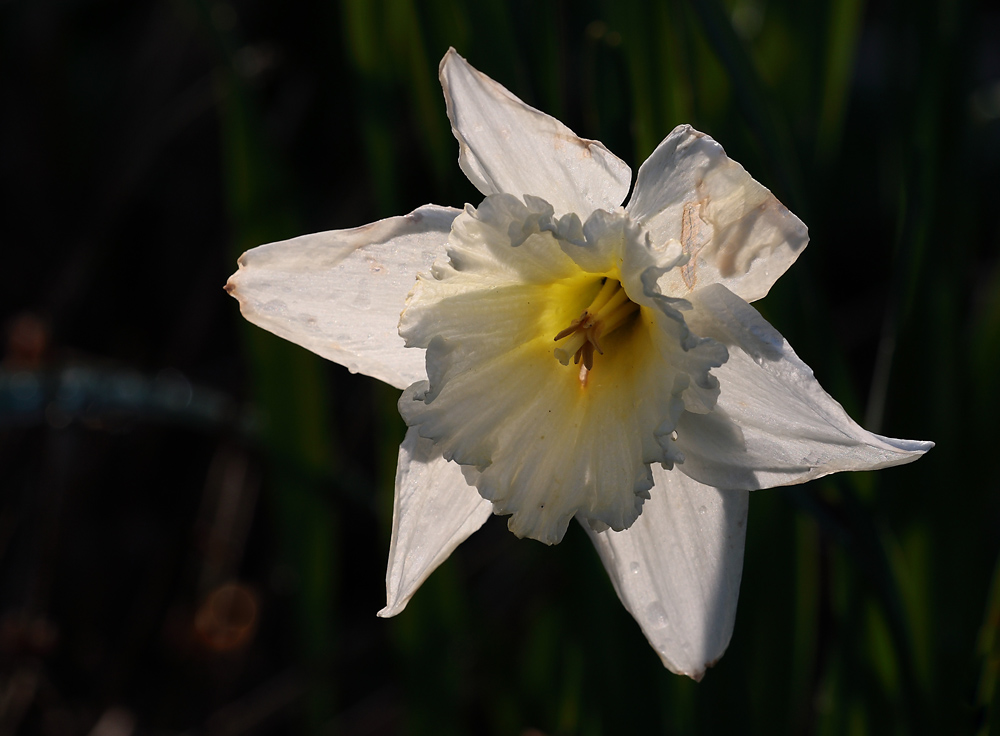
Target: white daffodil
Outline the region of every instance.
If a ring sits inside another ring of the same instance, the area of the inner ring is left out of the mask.
[[[731,635],[740,583],[749,490],[798,483],[838,471],[880,468],[914,461],[933,444],[891,439],[862,430],[824,390],[778,332],[750,307],[794,261],[807,243],[806,227],[708,137],[687,126],[676,127],[641,167],[628,206],[620,207],[632,183],[630,169],[598,142],[582,139],[554,118],[532,109],[449,49],[439,68],[449,117],[460,146],[459,165],[486,200],[460,210],[431,205],[359,228],[315,234],[262,246],[244,254],[228,286],[248,320],[340,364],[404,389],[399,408],[410,429],[400,449],[384,616],[397,615],[431,572],[493,513],[508,515],[512,532],[551,544],[559,541],[574,516],[590,536],[620,597],[668,668],[697,678],[723,654]]]

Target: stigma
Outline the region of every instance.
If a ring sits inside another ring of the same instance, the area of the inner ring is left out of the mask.
[[[611,277],[606,277],[598,294],[582,314],[554,337],[554,341],[566,340],[563,344],[553,350],[557,360],[564,365],[568,365],[571,356],[575,365],[583,363],[583,370],[589,371],[593,369],[595,353],[604,355],[601,340],[618,328],[633,314],[638,311],[639,305],[629,299],[619,280]]]

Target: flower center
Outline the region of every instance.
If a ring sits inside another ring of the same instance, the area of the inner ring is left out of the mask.
[[[554,341],[566,340],[553,351],[557,360],[564,365],[568,365],[571,356],[575,365],[582,361],[586,370],[592,370],[595,352],[604,355],[600,340],[622,325],[633,314],[639,309],[639,305],[629,299],[619,280],[606,277],[598,294],[581,315],[555,336]]]

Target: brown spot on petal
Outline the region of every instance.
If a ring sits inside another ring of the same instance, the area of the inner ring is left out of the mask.
[[[592,154],[591,147],[594,142],[571,135],[563,134],[555,134],[553,137],[553,148],[560,151],[564,146],[566,142],[579,148],[579,154],[581,158],[591,158]]]
[[[701,202],[687,202],[684,206],[682,216],[681,242],[683,253],[688,256],[688,261],[681,268],[681,274],[684,282],[689,290],[693,290],[697,282],[697,258],[700,251],[711,240],[711,232],[710,227],[700,216]]]
[[[718,663],[721,658],[721,657],[712,660],[706,663],[702,669],[692,674],[689,674],[690,677],[697,682],[701,681],[705,675],[708,669],[714,667]]]
[[[736,273],[747,271],[742,261],[751,255],[756,256],[759,251],[773,247],[770,241],[758,241],[751,253],[746,252],[747,243],[754,242],[753,233],[759,228],[764,232],[775,223],[779,223],[782,217],[783,206],[769,193],[764,192],[764,199],[759,205],[748,209],[742,217],[727,225],[718,235],[716,243],[718,254],[716,265],[721,275],[729,277]]]

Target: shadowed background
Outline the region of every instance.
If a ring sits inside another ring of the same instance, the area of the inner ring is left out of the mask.
[[[0,159],[3,177],[0,292],[0,734],[611,734],[638,733],[883,734],[1000,733],[1000,481],[995,470],[1000,395],[1000,12],[971,1],[758,0],[581,1],[417,0],[265,1],[8,0],[0,3]],[[915,465],[752,494],[741,600],[731,648],[700,685],[666,672],[620,604],[585,534],[574,526],[557,548],[515,539],[495,517],[432,576],[399,618],[380,621],[397,445],[403,433],[394,390],[319,359],[244,322],[222,288],[242,250],[307,232],[356,226],[431,202],[456,206],[482,198],[460,173],[435,69],[449,45],[513,92],[638,166],[675,124],[687,122],[708,133],[809,225],[812,244],[758,308],[785,335],[828,390],[868,429],[890,436],[934,440],[938,447]]]

